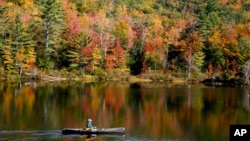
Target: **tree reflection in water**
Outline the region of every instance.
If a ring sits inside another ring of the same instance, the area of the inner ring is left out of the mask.
[[[126,136],[130,137],[152,139],[179,139],[202,140],[228,140],[229,124],[250,124],[249,89],[243,88],[214,88],[195,85],[179,85],[171,86],[161,83],[136,83],[130,84],[125,82],[93,83],[66,82],[44,83],[41,82],[36,84],[36,88],[31,85],[21,85],[0,84],[0,110],[2,114],[0,118],[0,130],[29,130],[27,129],[42,130],[61,129],[65,127],[78,128],[84,126],[85,122],[88,118],[92,118],[94,124],[98,127],[119,127],[121,126],[126,128]],[[19,88],[19,94],[17,94],[16,88]]]

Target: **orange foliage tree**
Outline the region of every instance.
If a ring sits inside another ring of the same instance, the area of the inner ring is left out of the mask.
[[[238,39],[238,33],[234,26],[229,25],[225,25],[222,31],[222,45],[224,54],[227,60],[226,61],[226,62],[228,66],[226,67],[227,69],[229,65],[230,71],[231,69],[233,75],[237,73],[237,64],[236,59],[239,58],[240,54],[240,51],[238,47],[238,42],[237,37]]]

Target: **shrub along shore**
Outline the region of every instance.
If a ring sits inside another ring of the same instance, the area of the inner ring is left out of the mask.
[[[75,70],[69,71],[66,69],[61,70],[36,70],[32,72],[25,72],[20,75],[18,72],[8,72],[0,71],[0,79],[3,81],[17,81],[24,80],[49,81],[47,82],[54,81],[69,81],[67,80],[74,81],[94,82],[109,81],[126,81],[131,83],[142,82],[154,82],[167,83],[178,84],[176,83],[183,84],[195,84],[202,83],[209,86],[250,86],[246,81],[239,77],[235,77],[231,76],[231,77],[225,74],[217,75],[215,74],[212,78],[203,73],[196,74],[192,74],[190,78],[188,78],[188,74],[180,72],[162,71],[148,71],[139,75],[131,75],[129,70],[114,69],[104,71],[101,73],[92,74],[88,74],[83,71],[79,70]]]

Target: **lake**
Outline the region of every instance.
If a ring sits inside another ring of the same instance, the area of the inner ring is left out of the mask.
[[[64,81],[60,82],[40,82],[0,83],[0,140],[22,140],[61,141],[88,140],[89,138],[85,136],[75,135],[62,135],[61,130],[64,128],[84,128],[87,119],[91,117],[94,125],[101,128],[114,127],[126,127],[125,135],[109,136],[98,136],[91,138],[98,141],[117,141],[121,140],[126,141],[154,140],[181,141],[224,141],[229,140],[229,128],[230,124],[250,124],[250,93],[248,88],[213,87],[209,87],[201,85],[173,85],[162,83],[140,83],[116,82],[88,83]]]

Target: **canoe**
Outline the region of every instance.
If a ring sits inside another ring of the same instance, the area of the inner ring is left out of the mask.
[[[88,130],[80,128],[65,128],[62,130],[62,134],[68,135],[69,134],[77,134],[84,135],[97,134],[95,135],[102,134],[124,134],[125,130],[125,128],[123,127],[119,127],[121,128],[106,128],[92,129]]]

